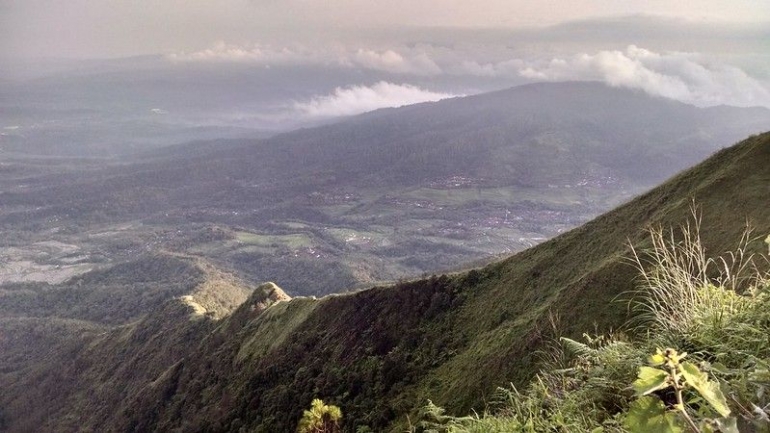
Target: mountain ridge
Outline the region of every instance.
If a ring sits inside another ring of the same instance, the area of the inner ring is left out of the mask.
[[[81,428],[122,431],[230,431],[293,431],[304,407],[316,396],[341,407],[346,415],[346,432],[365,425],[378,431],[403,431],[406,415],[430,399],[456,413],[483,408],[498,385],[526,383],[538,369],[538,354],[556,335],[550,323],[556,322],[559,335],[571,336],[620,328],[631,316],[617,296],[633,291],[636,271],[628,261],[630,244],[641,251],[649,245],[645,229],[652,226],[672,227],[687,221],[694,201],[702,213],[701,232],[706,248],[715,254],[729,249],[750,221],[758,234],[770,233],[770,223],[763,206],[770,194],[770,133],[764,133],[723,150],[658,187],[580,227],[502,261],[469,272],[439,276],[318,299],[294,298],[254,314],[248,301],[219,321],[204,319],[190,320],[190,309],[174,299],[159,314],[146,317],[130,337],[92,340],[88,354],[76,354],[74,364],[90,368],[59,367],[80,380],[87,395],[89,387],[110,382],[129,394],[119,393],[124,403],[108,413],[80,397],[70,398],[38,431],[54,431],[72,425],[63,414],[78,414]],[[149,342],[172,344],[178,356],[155,360],[144,382],[105,367],[116,363],[115,343],[133,337],[132,359],[157,356]],[[14,384],[0,402],[8,417],[9,400],[24,397],[24,380]],[[106,390],[105,397],[116,399],[115,391]],[[767,248],[759,241],[750,248]],[[9,431],[21,431],[17,423]]]

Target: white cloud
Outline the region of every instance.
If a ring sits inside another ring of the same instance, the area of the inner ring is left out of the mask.
[[[442,70],[430,56],[423,51],[411,50],[407,48],[378,50],[366,48],[350,49],[338,46],[329,46],[312,49],[299,45],[279,48],[257,44],[245,46],[219,42],[210,47],[199,51],[175,53],[168,56],[170,60],[180,62],[239,62],[269,65],[292,64],[332,64],[344,67],[353,67],[398,74],[435,75],[441,74]]]
[[[380,51],[365,49],[358,49],[351,57],[352,62],[356,65],[364,68],[394,73],[401,73],[421,75],[437,75],[442,73],[441,68],[424,52],[410,54],[406,57],[400,53],[391,49]]]
[[[387,107],[396,107],[430,101],[436,101],[461,95],[433,92],[414,86],[406,84],[396,84],[382,81],[370,86],[354,86],[343,88],[337,88],[332,94],[313,98],[305,102],[298,102],[293,105],[295,109],[307,115],[314,117],[328,117],[352,115]]]
[[[221,41],[208,48],[199,51],[175,53],[167,56],[171,61],[188,62],[245,62],[267,64],[314,63],[318,61],[317,56],[300,48],[293,48],[285,47],[277,49],[257,44],[245,46],[230,44]]]
[[[580,54],[570,57],[553,59],[543,62],[529,62],[518,71],[522,77],[538,80],[560,81],[565,80],[600,80],[611,86],[640,89],[652,95],[666,97],[701,106],[724,104],[740,106],[770,106],[770,91],[765,84],[736,67],[728,65],[713,63],[700,54],[675,52],[661,54],[631,45],[624,51],[600,51],[594,54]]]
[[[701,106],[724,104],[737,106],[770,105],[770,92],[768,83],[750,75],[743,70],[703,54],[682,52],[657,52],[631,45],[624,50],[604,50],[574,54],[557,54],[552,58],[537,58],[537,52],[516,52],[508,48],[502,49],[484,48],[473,44],[446,46],[426,44],[396,46],[387,48],[353,48],[337,45],[310,48],[300,45],[279,48],[257,45],[248,47],[219,43],[210,48],[192,53],[183,53],[170,56],[174,61],[209,61],[250,62],[262,65],[285,64],[334,65],[339,67],[356,68],[398,75],[438,76],[443,75],[474,77],[479,79],[502,78],[518,85],[523,79],[536,81],[599,80],[612,86],[639,89],[652,95],[670,98]]]

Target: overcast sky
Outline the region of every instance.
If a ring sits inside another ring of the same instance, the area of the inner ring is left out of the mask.
[[[438,99],[536,81],[595,80],[703,106],[723,104],[770,107],[770,0],[344,0],[0,0],[0,78],[49,73],[63,62],[49,62],[44,66],[26,62],[39,57],[61,59],[112,58],[161,53],[164,65],[183,68],[218,62],[218,69],[279,67],[316,71],[333,70],[336,77],[349,77],[332,88],[317,83],[318,93],[310,99],[286,102],[292,111],[311,116],[351,114],[377,108]],[[119,65],[130,68],[143,63],[134,58]]]
[[[108,57],[201,50],[219,41],[236,44],[257,43],[310,43],[316,41],[342,41],[376,35],[398,34],[402,27],[421,27],[518,29],[549,26],[571,21],[634,15],[651,15],[671,18],[695,25],[720,25],[724,23],[770,23],[770,2],[766,0],[699,0],[683,1],[661,0],[421,0],[62,0],[0,0],[0,52],[6,56]]]

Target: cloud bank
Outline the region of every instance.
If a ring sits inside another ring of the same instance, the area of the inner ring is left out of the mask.
[[[600,51],[594,54],[581,54],[565,58],[554,58],[546,62],[531,62],[518,69],[521,76],[535,80],[559,81],[568,80],[600,80],[611,86],[639,89],[653,95],[669,98],[700,106],[709,106],[723,104],[739,106],[770,106],[770,91],[767,86],[737,67],[711,62],[699,54],[675,52],[662,54],[631,45],[624,51]]]
[[[424,102],[434,101],[459,96],[451,94],[434,92],[422,89],[418,87],[406,84],[396,84],[382,81],[370,86],[354,86],[343,88],[337,88],[332,94],[313,98],[308,101],[295,103],[294,108],[301,113],[313,117],[328,117],[352,115],[387,107],[396,107]]]
[[[421,75],[437,75],[442,73],[442,70],[435,61],[428,56],[425,52],[417,53],[410,56],[403,55],[391,49],[389,49],[379,52],[375,50],[363,49],[358,49],[349,61],[353,64],[360,67],[394,73],[399,73]]]
[[[369,48],[350,49],[340,45],[313,49],[301,46],[277,48],[257,45],[245,47],[221,43],[201,51],[168,56],[172,61],[203,62],[250,62],[262,65],[285,65],[289,64],[330,65],[345,68],[354,68],[396,75],[431,77],[443,76],[472,77],[479,79],[502,79],[515,84],[527,81],[596,80],[612,86],[643,90],[651,95],[669,98],[700,106],[709,106],[722,104],[738,106],[770,106],[770,85],[738,67],[727,64],[713,56],[688,52],[658,52],[632,45],[622,50],[602,50],[540,58],[538,53],[524,53],[505,50],[480,49],[473,46],[451,47],[422,44],[375,49]]]
[[[360,68],[397,74],[408,74],[426,76],[443,74],[442,68],[425,52],[418,50],[398,49],[382,49],[360,48],[352,50],[337,46],[328,46],[311,49],[305,46],[299,45],[278,48],[267,45],[257,44],[246,46],[225,43],[220,41],[208,48],[199,51],[174,53],[167,56],[169,60],[176,62],[230,62],[251,63],[263,65],[285,65],[296,64],[319,65],[335,65],[341,67]]]
[[[275,48],[258,44],[246,46],[231,44],[220,41],[210,47],[199,51],[174,53],[167,56],[171,61],[180,62],[237,62],[267,64],[294,64],[315,63],[323,59],[311,51],[307,51],[299,47],[289,47]]]

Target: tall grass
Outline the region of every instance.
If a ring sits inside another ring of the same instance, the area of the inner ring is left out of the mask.
[[[649,232],[652,248],[640,253],[632,246],[633,261],[639,273],[640,283],[632,302],[636,324],[660,334],[671,336],[687,336],[696,333],[704,326],[718,328],[727,324],[731,318],[748,307],[751,303],[739,293],[763,284],[768,280],[768,273],[758,271],[755,254],[750,253],[749,245],[759,239],[752,237],[751,229],[747,227],[734,250],[725,253],[717,257],[708,257],[700,235],[701,219],[697,209],[692,207],[692,220],[676,230],[665,231],[661,228],[651,228]]]

